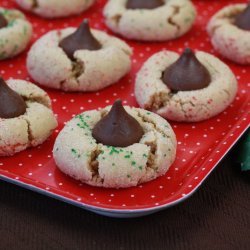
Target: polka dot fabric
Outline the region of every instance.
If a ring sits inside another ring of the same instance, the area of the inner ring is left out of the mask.
[[[163,43],[142,43],[127,41],[134,49],[133,63],[131,73],[116,84],[99,92],[91,93],[66,94],[62,92],[45,89],[52,99],[54,110],[58,117],[59,127],[48,141],[39,147],[27,150],[10,158],[0,158],[0,178],[10,181],[47,194],[77,205],[91,209],[126,212],[147,210],[152,211],[165,207],[182,200],[194,191],[215,167],[218,162],[228,151],[249,125],[250,117],[249,113],[250,107],[249,97],[250,77],[247,67],[242,67],[224,60],[230,67],[236,75],[239,82],[239,91],[234,103],[224,112],[218,116],[205,122],[191,124],[179,123],[171,123],[176,134],[178,142],[177,159],[166,175],[146,184],[133,188],[120,190],[96,188],[77,182],[61,173],[56,167],[51,152],[57,135],[67,121],[80,112],[105,106],[114,102],[118,98],[122,98],[125,104],[137,106],[133,92],[136,73],[148,57],[161,50],[166,49],[181,52],[187,46],[193,49],[202,50],[214,54],[219,57],[212,48],[209,38],[205,30],[209,18],[218,10],[229,3],[244,2],[239,0],[228,1],[224,0],[220,1],[213,0],[209,1],[193,0],[199,14],[195,25],[189,33],[180,39]],[[83,18],[89,18],[92,27],[107,31],[102,15],[102,11],[105,1],[99,0],[93,7],[80,16],[50,21],[26,13],[29,20],[33,23],[34,31],[33,42],[48,31],[52,29],[78,25]],[[11,77],[30,80],[25,66],[26,52],[19,57],[0,63],[0,73],[6,79]],[[0,1],[0,6],[18,8],[14,1]]]

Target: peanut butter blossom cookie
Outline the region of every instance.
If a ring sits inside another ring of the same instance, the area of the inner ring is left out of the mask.
[[[10,80],[6,82],[0,77],[0,156],[9,156],[24,150],[29,147],[34,147],[43,143],[57,126],[57,121],[51,109],[51,101],[47,94],[42,90],[33,84],[22,80]]]
[[[77,116],[69,122],[65,126],[58,136],[55,143],[53,151],[55,161],[60,170],[66,174],[74,178],[90,185],[111,188],[124,188],[134,186],[154,179],[165,174],[175,159],[176,151],[176,138],[174,133],[167,121],[155,114],[142,109],[126,107],[122,106],[121,101],[117,100],[113,106],[98,110],[87,111]]]
[[[18,4],[24,9],[28,11],[30,11],[40,16],[47,18],[55,18],[64,17],[81,13],[87,9],[91,6],[92,6],[95,1],[96,0],[16,0],[17,4]]]
[[[57,89],[61,89],[65,91],[95,91],[106,87],[116,82],[130,71],[132,50],[126,43],[101,31],[90,29],[87,20],[84,20],[78,29],[72,28],[51,31],[38,40],[32,47],[28,55],[27,62],[27,67],[29,72],[33,79],[41,85]]]
[[[235,5],[230,5],[222,9],[213,16],[210,21],[207,28],[209,35],[210,33],[212,43],[214,47],[220,54],[229,59],[237,63],[242,64],[250,64],[250,5],[244,4],[233,4]]]
[[[30,23],[20,11],[12,9],[8,9],[0,8],[0,60],[1,60],[13,57],[19,54],[25,50],[29,43],[31,39],[32,33],[32,27]]]
[[[174,39],[180,37],[190,30],[195,20],[196,15],[196,11],[191,1],[187,0],[109,0],[104,9],[104,14],[107,26],[113,31],[127,38],[132,39],[146,41],[164,41]]]
[[[208,119],[218,114],[228,107],[235,97],[237,92],[237,81],[234,75],[228,66],[212,55],[204,52],[200,52],[195,53],[190,49],[186,49],[180,57],[176,52],[166,51],[157,53],[147,60],[138,73],[135,86],[135,95],[138,102],[141,107],[152,111],[168,119],[176,121],[195,122]]]

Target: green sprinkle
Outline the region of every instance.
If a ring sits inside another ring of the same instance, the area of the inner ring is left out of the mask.
[[[18,47],[18,45],[15,45],[13,49],[12,53],[15,53],[17,51]]]
[[[77,124],[78,127],[85,129],[89,129],[89,126],[86,122],[83,117],[83,115],[77,115],[76,118],[80,120],[80,123]]]
[[[81,155],[77,153],[76,149],[71,149],[71,151],[76,157],[80,158]]]
[[[5,9],[0,12],[4,15],[7,15],[11,12],[7,9]]]
[[[145,154],[143,154],[143,157],[147,158],[148,156]]]
[[[149,112],[145,113],[148,115],[151,115],[151,113]]]
[[[115,163],[112,163],[112,166],[115,166]]]
[[[139,166],[139,169],[142,170],[144,168],[141,166]]]
[[[111,155],[115,153],[119,154],[119,152],[115,147],[111,147],[111,150],[109,154]]]
[[[130,158],[130,155],[125,155],[124,158]]]
[[[23,29],[23,34],[26,35],[27,33],[27,29],[26,25]]]
[[[127,174],[127,178],[130,178],[132,176],[128,175]]]
[[[12,20],[8,23],[8,27],[13,27],[14,23],[15,25],[16,20]]]
[[[134,161],[131,162],[132,165],[136,165],[136,162]]]

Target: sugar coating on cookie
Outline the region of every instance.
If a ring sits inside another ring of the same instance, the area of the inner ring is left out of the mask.
[[[79,14],[87,9],[94,4],[95,0],[41,0],[16,0],[17,4],[24,9],[28,11],[30,11],[40,16],[47,18],[56,18],[69,16]]]
[[[102,47],[100,50],[93,51],[85,50],[79,50],[74,53],[74,61],[70,60],[59,45],[60,41],[71,34],[76,30],[74,27],[61,30],[55,30],[46,34],[34,44],[28,54],[27,63],[27,68],[29,73],[35,81],[44,86],[52,88],[59,89],[66,91],[96,91],[115,83],[130,71],[131,65],[131,59],[132,49],[123,41],[117,38],[110,36],[104,32],[93,29],[91,31],[95,38],[101,43]]]
[[[242,13],[247,6],[247,4],[236,4],[230,5],[225,7],[216,13],[211,19],[207,27],[207,31],[211,37],[211,41],[214,47],[220,54],[229,59],[237,63],[242,64],[250,64],[250,32],[239,28],[234,24],[235,18],[238,14]]]
[[[188,122],[196,122],[208,119],[218,114],[228,107],[235,97],[237,92],[237,81],[234,75],[227,65],[226,65],[217,58],[210,54],[200,51],[196,53],[196,56],[201,63],[207,68],[211,76],[211,82],[208,87],[199,90],[191,91],[178,91],[177,93],[173,93],[162,80],[162,75],[165,69],[178,60],[179,54],[169,51],[164,51],[155,54],[147,60],[137,75],[135,87],[135,95],[140,107],[150,110],[170,120]]]
[[[2,14],[6,20],[7,20],[8,24],[7,26],[0,29],[0,60],[11,58],[19,54],[25,50],[29,43],[31,39],[32,35],[32,26],[30,23],[21,12],[17,10],[11,9],[0,8],[0,14]]]
[[[0,156],[10,156],[14,154],[24,150],[29,147],[34,147],[42,143],[50,136],[53,131],[57,126],[57,121],[51,109],[51,101],[48,95],[41,89],[33,84],[23,80],[19,80],[13,79],[6,82],[9,87],[23,97],[26,103],[26,112],[18,117],[6,119],[0,118]]]
[[[66,174],[74,178],[90,185],[111,188],[124,188],[134,186],[154,179],[165,174],[175,159],[176,151],[176,137],[171,127],[166,120],[155,114],[142,109],[125,107],[126,111],[137,120],[144,130],[144,134],[139,142],[126,147],[117,147],[107,146],[96,142],[92,135],[92,131],[94,127],[109,111],[110,107],[99,110],[94,110],[85,112],[77,116],[67,123],[56,139],[53,151],[55,161],[60,170]]]
[[[187,0],[165,0],[165,4],[163,6],[153,9],[127,9],[126,6],[127,0],[109,0],[104,9],[104,13],[106,25],[114,32],[119,34],[127,38],[132,39],[146,41],[164,41],[174,39],[180,37],[190,30],[195,20],[196,15],[196,11],[191,1]]]

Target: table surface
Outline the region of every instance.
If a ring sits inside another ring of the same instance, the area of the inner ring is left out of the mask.
[[[104,250],[121,249],[220,249],[249,249],[250,239],[249,235],[250,223],[250,179],[248,175],[240,173],[240,166],[236,162],[239,151],[236,145],[196,193],[184,203],[150,216],[134,219],[114,219],[96,215],[81,209],[29,191],[4,182],[0,182],[0,249],[22,249],[100,249]]]

